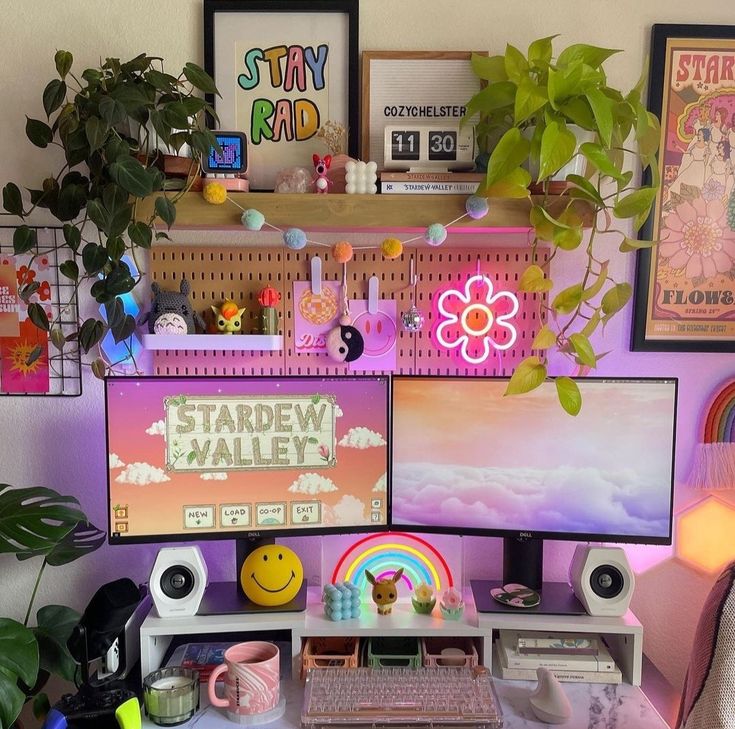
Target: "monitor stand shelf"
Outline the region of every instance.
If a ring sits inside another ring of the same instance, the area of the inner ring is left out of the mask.
[[[302,612],[270,612],[229,615],[199,615],[187,618],[161,619],[152,611],[141,626],[141,672],[143,677],[160,667],[172,640],[178,636],[190,636],[193,642],[201,635],[216,635],[222,640],[235,633],[289,631],[291,636],[292,675],[299,675],[302,640],[314,636],[357,636],[472,637],[478,645],[483,664],[492,669],[492,648],[493,632],[502,629],[531,630],[561,633],[568,632],[589,632],[604,636],[611,653],[622,672],[624,681],[637,686],[641,684],[643,627],[630,610],[622,617],[595,617],[587,615],[560,615],[516,613],[477,613],[471,589],[464,590],[465,610],[460,620],[445,620],[438,616],[438,607],[431,616],[415,613],[408,597],[400,598],[390,615],[380,617],[372,603],[364,603],[361,618],[333,622],[324,616],[319,588],[313,587],[308,590],[306,611]]]

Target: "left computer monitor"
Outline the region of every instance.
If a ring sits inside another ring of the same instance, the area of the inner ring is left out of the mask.
[[[158,542],[194,540],[250,538],[354,532],[379,530],[388,524],[389,380],[380,376],[330,377],[160,377],[113,377],[106,380],[106,415],[108,472],[109,536],[111,543]]]

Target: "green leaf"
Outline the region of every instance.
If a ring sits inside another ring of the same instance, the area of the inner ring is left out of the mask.
[[[574,123],[583,128],[589,130],[594,130],[596,125],[593,113],[586,99],[578,97],[567,98],[566,101],[558,105],[558,110]]]
[[[532,349],[545,350],[550,348],[555,344],[557,339],[556,335],[547,324],[543,326],[536,335],[531,346]]]
[[[597,68],[601,66],[605,60],[613,55],[621,52],[620,50],[608,49],[585,44],[575,44],[568,47],[559,54],[557,61],[557,65],[563,67],[579,61],[593,68]]]
[[[49,335],[49,339],[55,348],[61,351],[66,343],[66,338],[62,331],[60,327],[56,326],[57,327],[52,328]]]
[[[551,176],[557,172],[571,160],[576,150],[576,136],[564,126],[555,121],[551,121],[547,124],[542,137],[540,153],[540,164],[538,177],[539,181]]]
[[[33,294],[39,289],[41,284],[37,280],[30,283],[20,287],[18,292],[20,297],[27,303]]]
[[[17,686],[19,678],[27,687],[35,684],[39,666],[38,646],[32,631],[16,621],[8,618],[0,618],[0,726],[8,727],[15,721],[24,703],[25,695]]]
[[[128,227],[128,235],[132,243],[135,245],[145,249],[150,249],[152,242],[152,229],[145,223],[141,221],[132,222]]]
[[[619,218],[629,218],[648,213],[656,197],[658,190],[654,188],[640,188],[619,199],[613,208],[613,214]]]
[[[108,292],[114,296],[127,293],[135,287],[136,283],[130,272],[128,265],[122,261],[118,261],[113,268],[107,275],[105,281],[105,285]]]
[[[133,209],[132,205],[125,205],[110,213],[109,220],[109,225],[107,233],[110,238],[115,238],[120,236],[126,229],[131,219]]]
[[[522,136],[521,131],[514,126],[506,132],[501,138],[490,156],[487,169],[486,186],[490,186],[496,182],[506,177],[517,168],[527,159],[530,146],[529,140]]]
[[[470,100],[467,104],[464,119],[468,120],[479,112],[483,114],[489,114],[498,110],[513,106],[517,88],[515,84],[506,81],[491,84],[477,92]]]
[[[146,170],[140,162],[132,157],[121,157],[111,164],[109,168],[110,175],[113,181],[117,182],[122,188],[132,195],[142,198],[152,193],[152,187],[151,178],[146,174]]]
[[[44,720],[51,708],[50,702],[48,696],[45,692],[40,692],[33,698],[32,707],[34,718],[40,721]]]
[[[91,363],[90,368],[94,376],[98,379],[103,380],[106,374],[106,365],[103,359],[98,357]]]
[[[581,299],[583,301],[588,301],[598,294],[601,290],[606,280],[608,275],[609,261],[605,261],[602,265],[596,281],[589,287],[584,290]]]
[[[120,234],[117,233],[108,238],[105,247],[108,257],[113,261],[119,261],[125,252],[126,246]]]
[[[604,146],[608,148],[611,146],[613,125],[613,110],[614,102],[607,96],[598,89],[594,88],[589,90],[585,95],[590,105],[596,121],[598,134]]]
[[[632,288],[630,284],[626,283],[621,283],[614,286],[606,292],[602,299],[601,304],[602,311],[606,315],[611,315],[621,310],[632,296]]]
[[[219,95],[216,85],[212,77],[196,64],[189,62],[184,65],[183,73],[186,79],[196,88],[206,93],[211,94]]]
[[[548,96],[546,90],[538,85],[529,78],[523,78],[519,84],[516,92],[514,106],[514,116],[516,124],[520,124],[533,116],[535,112],[544,106],[548,100]]]
[[[28,312],[28,316],[32,323],[39,329],[43,331],[49,331],[50,327],[48,317],[42,306],[38,303],[33,303],[28,305],[27,312]]]
[[[552,57],[552,40],[558,36],[554,35],[535,40],[529,45],[528,52],[528,60],[533,65],[548,65]]]
[[[37,246],[37,231],[25,225],[21,225],[13,232],[13,249],[16,256],[34,250]]]
[[[64,79],[70,70],[73,62],[73,57],[70,52],[63,50],[58,50],[55,55],[54,60],[56,69],[61,79]]]
[[[542,268],[536,264],[530,264],[522,274],[518,283],[518,290],[526,292],[535,293],[548,291],[553,287],[553,283],[550,279],[546,278]]]
[[[624,253],[642,249],[649,249],[656,245],[656,241],[634,239],[624,236],[623,240],[619,247],[619,251]]]
[[[537,356],[529,356],[517,365],[509,381],[504,395],[511,395],[529,392],[538,387],[545,381],[547,372],[546,367]]]
[[[156,213],[167,226],[169,231],[175,220],[176,216],[176,209],[173,203],[169,199],[164,196],[160,196],[156,198],[154,207]]]
[[[588,337],[592,335],[597,328],[600,322],[601,318],[599,309],[596,309],[594,313],[587,323],[581,331],[581,333]]]
[[[560,249],[569,251],[574,250],[579,247],[583,239],[583,230],[581,225],[566,227],[555,227],[552,239],[554,244]]]
[[[78,502],[74,497],[61,495],[51,489],[39,487],[14,488],[6,484],[0,484],[0,553],[30,553],[36,555],[46,555],[79,521],[86,521],[87,517],[78,507]]]
[[[573,196],[577,197],[582,197],[602,207],[605,204],[595,186],[587,179],[579,175],[573,174],[566,175],[566,181],[574,185],[581,194]],[[574,192],[574,190],[570,190],[570,194]]]
[[[547,84],[548,96],[551,106],[555,109],[559,109],[562,102],[566,101],[571,97],[578,95],[583,70],[581,64],[575,64],[567,68],[556,70],[552,68],[549,69]]]
[[[505,57],[500,55],[490,56],[490,57],[473,53],[471,59],[471,67],[476,76],[493,84],[508,80],[508,76],[505,69]]]
[[[22,198],[20,190],[16,184],[9,182],[3,188],[2,196],[3,200],[3,209],[12,215],[23,216],[23,209]]]
[[[127,113],[123,104],[118,100],[110,96],[103,96],[99,103],[99,111],[100,115],[110,128],[121,123],[127,118]]]
[[[196,456],[196,452],[194,451],[190,451],[187,455],[187,463],[190,464],[195,460]]]
[[[102,322],[93,318],[88,318],[81,326],[78,337],[79,343],[85,353],[87,353],[103,338],[105,331],[105,326]]]
[[[514,46],[507,44],[506,47],[504,60],[505,70],[509,80],[519,85],[522,78],[528,75],[529,67],[528,62],[522,52]]]
[[[580,332],[570,334],[569,340],[576,355],[579,362],[590,367],[595,367],[597,362],[595,354],[589,339]]]
[[[554,299],[552,303],[552,308],[559,313],[564,314],[568,314],[575,310],[581,302],[583,290],[582,286],[579,282],[561,291]]]
[[[622,173],[610,158],[606,150],[598,143],[586,142],[580,145],[580,151],[600,172],[604,176],[608,176],[619,181],[622,177]]]
[[[503,178],[494,183],[488,187],[483,184],[477,193],[486,197],[525,198],[530,195],[528,187],[531,182],[531,176],[529,172],[523,168],[518,167]]]
[[[190,126],[188,110],[181,101],[173,101],[161,107],[160,114],[164,123],[170,127],[176,129],[186,129]]]
[[[123,320],[117,325],[111,328],[115,342],[118,343],[129,338],[134,332],[136,328],[136,321],[130,314],[124,316]]]
[[[42,121],[26,117],[27,120],[25,129],[27,138],[36,146],[40,148],[46,148],[53,138],[53,133],[50,127]]]
[[[177,87],[178,83],[177,79],[171,75],[151,68],[145,72],[145,79],[155,87],[159,91],[163,93],[170,93]]]
[[[96,199],[88,201],[86,208],[89,219],[102,231],[107,231],[109,224],[109,216],[107,211],[100,200]]]
[[[78,665],[69,652],[67,646],[67,642],[74,629],[81,619],[81,615],[71,608],[59,605],[46,605],[38,610],[36,618],[36,627],[31,629],[38,642],[40,665],[40,669],[60,677],[69,682],[74,682]]]
[[[84,248],[82,252],[82,261],[86,272],[93,275],[101,271],[108,261],[108,256],[105,248],[95,243],[89,242]]]
[[[106,534],[93,525],[84,521],[76,524],[74,528],[63,537],[46,556],[47,563],[52,566],[61,566],[72,562],[79,558],[96,550],[105,542]]]
[[[53,112],[60,108],[65,101],[66,97],[66,85],[64,81],[57,79],[53,79],[45,88],[43,94],[43,106],[48,119]]]
[[[578,385],[575,381],[568,377],[563,376],[555,379],[557,394],[560,403],[563,409],[572,416],[576,416],[581,411],[582,400]]]
[[[108,126],[104,121],[97,117],[90,117],[85,124],[85,133],[88,141],[90,152],[93,152],[104,145],[108,131]]]

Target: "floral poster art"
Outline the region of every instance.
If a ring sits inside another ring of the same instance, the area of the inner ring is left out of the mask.
[[[28,319],[25,306],[20,306],[18,314],[19,322],[18,333],[14,336],[0,336],[0,394],[42,394],[50,391],[48,334],[37,327]],[[28,255],[18,256],[0,255],[0,266],[14,267],[18,289],[29,284],[38,283],[38,287],[30,298],[29,303],[40,303],[49,319],[53,318],[51,279],[52,270],[47,255],[39,255],[32,257]]]
[[[637,344],[644,339],[653,345],[641,349],[730,349],[735,339],[735,40],[668,38],[666,42],[661,108],[662,133],[659,160],[661,187],[651,235],[659,243],[650,254],[644,328],[637,322]]]

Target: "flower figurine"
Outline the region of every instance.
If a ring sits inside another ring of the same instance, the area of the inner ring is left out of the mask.
[[[432,611],[436,603],[433,588],[429,585],[421,581],[414,590],[414,595],[412,598],[412,603],[415,611],[420,614],[430,614]]]
[[[464,608],[464,603],[458,590],[450,586],[442,595],[440,602],[440,608],[443,618],[448,619],[457,620],[462,616]]]

